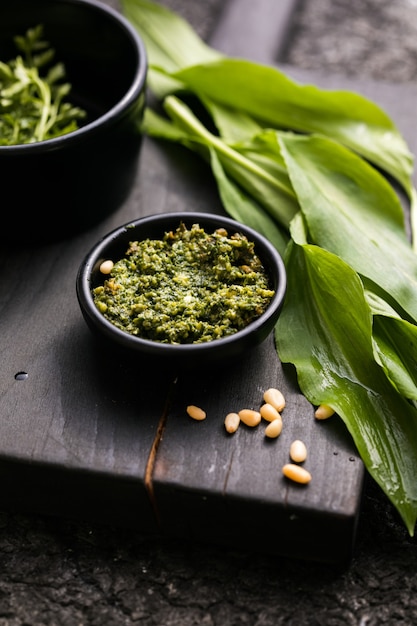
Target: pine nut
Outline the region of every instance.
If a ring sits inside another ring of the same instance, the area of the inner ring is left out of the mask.
[[[265,403],[260,407],[260,411],[262,418],[263,418],[267,421],[271,422],[281,417],[278,411],[271,404],[267,403]]]
[[[285,407],[285,399],[281,391],[277,389],[273,388],[269,388],[264,392],[263,397],[264,401],[269,404],[273,406],[280,413]]]
[[[247,426],[254,427],[259,424],[261,420],[261,416],[260,412],[254,410],[248,409],[241,409],[238,414],[242,422]]]
[[[206,414],[204,410],[194,405],[190,405],[188,406],[187,407],[187,412],[189,416],[195,420],[200,421],[204,420],[206,418]]]
[[[114,264],[113,261],[109,260],[107,260],[102,262],[99,269],[102,274],[110,274],[112,269],[113,269]]]
[[[302,484],[306,484],[310,482],[312,478],[310,473],[304,468],[298,465],[291,463],[287,463],[289,464],[284,465],[282,469],[284,476],[293,481]]]
[[[333,415],[335,411],[329,406],[325,404],[322,404],[316,409],[315,414],[315,418],[319,420],[323,420],[327,419]]]
[[[305,461],[307,457],[307,449],[305,445],[302,441],[298,440],[294,440],[290,447],[290,459],[296,463],[301,463]]]
[[[268,424],[265,429],[265,435],[270,438],[274,438],[278,437],[281,433],[282,429],[282,421],[281,417],[279,417]]]
[[[239,426],[240,422],[240,418],[238,414],[232,412],[228,414],[227,413],[224,423],[226,430],[228,433],[232,433],[236,432]]]

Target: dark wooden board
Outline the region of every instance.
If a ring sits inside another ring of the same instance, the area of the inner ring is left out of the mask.
[[[346,561],[351,554],[359,512],[365,470],[343,425],[338,418],[322,423],[314,420],[313,409],[298,391],[291,368],[282,367],[276,354],[272,337],[238,364],[224,366],[208,372],[199,368],[187,373],[154,369],[140,359],[132,363],[98,349],[84,323],[75,297],[75,278],[80,262],[96,240],[114,227],[141,215],[166,211],[199,211],[224,212],[206,166],[185,150],[145,139],[134,189],[123,206],[101,224],[77,237],[43,246],[2,245],[0,285],[0,470],[3,508],[71,516],[129,526],[147,533],[157,532],[199,540],[221,542],[251,550],[260,550],[323,561]],[[262,429],[242,428],[233,436],[226,435],[222,421],[229,410],[260,407],[263,390],[270,386],[281,387],[287,398],[282,436],[274,441],[266,441]],[[333,77],[331,87],[356,88],[388,108],[414,149],[416,137],[415,87],[348,82],[343,77]],[[306,441],[310,453],[306,464],[314,478],[307,488],[290,484],[281,477],[281,468],[288,458],[289,443],[296,437]],[[193,422],[185,412],[187,404],[201,405],[209,415],[204,422]],[[301,81],[319,83],[331,79],[303,73]],[[22,371],[28,374],[22,381],[15,378]],[[15,217],[18,227],[18,198]]]
[[[234,542],[249,549],[264,549],[260,536],[281,526],[285,537],[274,548],[277,553],[299,554],[321,560],[346,559],[351,550],[359,507],[364,468],[339,421],[326,427],[315,422],[312,408],[296,390],[292,376],[283,373],[271,337],[241,362],[208,372],[200,369],[186,373],[151,369],[146,361],[127,362],[98,348],[81,317],[75,293],[75,276],[82,259],[94,241],[113,227],[141,214],[171,210],[223,211],[205,166],[182,149],[161,146],[145,139],[136,186],[128,202],[110,218],[92,230],[69,240],[40,247],[3,245],[1,253],[0,318],[2,364],[0,374],[0,469],[3,507],[84,518],[126,525],[148,532],[161,532],[205,540]],[[278,385],[286,394],[285,429],[278,440],[266,443],[262,430],[242,428],[232,437],[226,435],[222,419],[231,409],[260,407],[264,388]],[[281,465],[287,460],[290,441],[297,436],[308,444],[314,481],[307,489],[288,485],[281,476]],[[184,410],[191,403],[203,406],[209,415],[205,423],[193,422]],[[14,379],[20,371],[28,374],[25,380]],[[336,541],[327,541],[330,527]],[[319,538],[326,539],[326,547],[319,545]],[[317,534],[314,519],[321,524]]]

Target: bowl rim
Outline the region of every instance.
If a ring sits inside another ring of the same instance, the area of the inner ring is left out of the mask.
[[[137,54],[136,62],[137,68],[130,86],[118,102],[104,113],[87,124],[67,134],[33,143],[4,146],[0,146],[0,152],[9,153],[25,153],[32,152],[36,154],[39,151],[43,152],[59,148],[62,143],[69,144],[78,142],[88,135],[111,124],[133,105],[137,97],[145,90],[148,67],[148,60],[146,48],[143,40],[133,25],[122,13],[98,0],[54,0],[60,4],[84,5],[99,13],[105,14],[122,28],[133,43]]]
[[[76,284],[77,297],[83,314],[105,335],[121,346],[138,351],[157,354],[168,357],[180,354],[185,357],[191,357],[194,353],[200,355],[218,348],[222,349],[239,342],[259,331],[280,311],[286,294],[287,280],[285,264],[280,254],[270,241],[260,233],[252,228],[229,217],[215,214],[200,212],[185,212],[181,211],[148,215],[128,222],[116,228],[100,239],[90,250],[84,258],[77,273]],[[91,276],[98,263],[105,259],[104,252],[110,244],[129,231],[148,223],[163,223],[168,220],[183,221],[197,223],[201,221],[212,223],[218,227],[226,226],[244,234],[258,246],[265,250],[277,269],[278,283],[273,297],[265,312],[242,329],[237,331],[231,335],[203,343],[177,344],[164,343],[141,338],[118,328],[104,317],[96,308],[91,293]]]

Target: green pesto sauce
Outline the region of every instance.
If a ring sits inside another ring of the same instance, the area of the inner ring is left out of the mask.
[[[145,339],[172,344],[185,344],[206,342],[233,334],[246,326],[264,312],[275,292],[269,288],[268,277],[260,260],[254,252],[254,244],[241,234],[229,235],[223,228],[209,235],[196,223],[188,230],[182,222],[176,232],[167,232],[161,240],[147,240],[131,242],[124,258],[117,261],[103,284],[93,290],[95,304],[107,319],[120,329]]]

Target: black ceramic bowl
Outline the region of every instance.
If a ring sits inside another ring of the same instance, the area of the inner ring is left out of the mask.
[[[175,364],[182,367],[207,366],[240,357],[250,349],[264,341],[272,330],[278,318],[286,291],[286,273],[284,264],[280,255],[268,240],[252,229],[229,218],[205,213],[166,213],[142,218],[124,225],[111,232],[95,245],[82,262],[77,275],[76,286],[78,300],[83,316],[89,327],[102,343],[115,347],[126,353],[142,355],[162,364]],[[102,262],[106,260],[116,261],[124,256],[130,242],[147,238],[161,239],[165,232],[177,229],[182,221],[188,229],[197,222],[208,234],[219,228],[225,228],[230,235],[238,231],[255,243],[255,250],[270,277],[271,288],[276,292],[266,311],[258,318],[243,329],[230,336],[199,344],[168,344],[143,339],[118,329],[99,312],[93,301],[92,290],[104,282],[104,277],[99,268]]]
[[[36,143],[0,147],[0,169],[2,180],[1,203],[1,237],[21,242],[51,240],[60,229],[55,228],[57,222],[65,224],[66,236],[90,227],[118,208],[128,194],[134,181],[141,142],[139,127],[144,107],[147,66],[146,52],[142,40],[130,23],[119,13],[94,0],[11,0],[0,4],[0,61],[7,62],[19,55],[13,39],[17,35],[24,35],[28,29],[41,24],[44,30],[44,37],[55,50],[54,62],[63,62],[66,70],[66,81],[73,86],[67,100],[85,109],[88,115],[78,130],[56,138]]]

